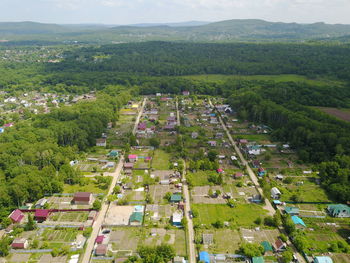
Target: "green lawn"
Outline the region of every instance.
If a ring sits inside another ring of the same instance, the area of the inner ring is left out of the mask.
[[[213,173],[216,174],[216,171],[198,171],[194,173],[190,173],[190,171],[187,175],[187,179],[190,180],[192,185],[195,186],[204,186],[209,185],[208,176]]]
[[[236,250],[238,250],[240,245],[242,241],[240,235],[240,234],[237,230],[225,229],[220,229],[218,230],[206,230],[202,232],[199,233],[199,235],[202,235],[203,233],[208,234],[213,234],[213,237],[214,243],[208,247],[207,251],[210,253],[216,254],[227,253],[235,253]]]
[[[106,189],[102,189],[96,182],[93,178],[84,178],[84,181],[86,181],[86,184],[84,185],[76,184],[74,185],[64,184],[64,188],[63,192],[66,193],[84,192],[101,193],[106,194],[108,191],[108,186]],[[107,176],[110,177],[112,180],[111,176]]]
[[[157,170],[167,170],[169,169],[170,161],[170,154],[169,154],[162,150],[158,149],[156,150],[155,150],[152,162],[152,168],[156,169]]]
[[[258,142],[263,141],[270,141],[270,136],[266,134],[251,134],[247,135],[236,135],[233,137],[238,138],[247,139],[249,141],[254,141]]]
[[[268,212],[260,206],[255,204],[241,204],[237,203],[234,208],[230,208],[227,204],[192,204],[192,209],[198,211],[199,217],[194,219],[200,224],[210,225],[218,220],[225,221],[230,221],[231,226],[242,227],[250,227],[255,226],[254,222],[256,218],[265,216]]]
[[[305,183],[302,185],[298,186],[294,184],[288,185],[281,189],[282,193],[281,201],[292,201],[291,198],[293,195],[297,195],[300,199],[301,201],[306,202],[326,202],[330,201],[324,189],[314,183],[310,182],[307,179],[303,178],[301,179],[296,179],[296,181],[302,181]]]

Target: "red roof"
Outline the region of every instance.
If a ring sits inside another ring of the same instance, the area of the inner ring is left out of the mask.
[[[18,209],[14,210],[10,215],[11,216],[9,216],[11,220],[15,223],[20,223],[23,218],[24,218],[24,214]]]
[[[91,197],[91,193],[89,192],[76,192],[74,195],[74,199],[77,198],[89,198]]]
[[[95,250],[95,254],[98,255],[105,255],[107,252],[107,245],[103,244],[99,244],[99,246],[98,244]]]
[[[218,174],[219,173],[223,172],[223,169],[219,168],[220,169],[217,169]]]
[[[124,168],[133,168],[134,164],[132,163],[124,163]]]
[[[278,249],[284,246],[284,242],[282,240],[278,239],[275,243],[276,248]]]
[[[242,177],[244,175],[241,173],[237,172],[235,175],[235,177]]]
[[[104,236],[102,235],[98,236],[97,235],[96,242],[97,244],[101,244],[103,242],[104,238]]]
[[[35,212],[35,218],[47,218],[49,215],[49,210],[47,209],[37,209]]]
[[[129,154],[131,155],[128,155],[128,159],[137,159],[137,155],[133,154]]]

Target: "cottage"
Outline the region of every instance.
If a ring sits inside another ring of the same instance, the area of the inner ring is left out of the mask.
[[[286,243],[285,243],[281,240],[279,239],[275,242],[274,247],[275,251],[278,252],[284,251],[287,247]]]
[[[215,141],[208,141],[209,146],[214,147],[216,147],[217,146],[217,142]]]
[[[252,164],[253,168],[259,168],[261,164],[258,160],[253,160]]]
[[[141,212],[133,212],[130,217],[129,220],[129,224],[132,225],[142,225],[143,217],[143,213]]]
[[[350,207],[346,205],[342,204],[338,204],[334,205],[329,205],[327,208],[327,210],[330,216],[335,217],[343,218],[348,217],[350,217]]]
[[[14,210],[9,216],[10,220],[11,218],[12,223],[20,223],[24,217],[24,214],[18,209]]]
[[[215,137],[216,139],[220,139],[223,138],[223,133],[216,133]]]
[[[175,124],[171,123],[172,124],[168,124],[164,126],[164,130],[174,130],[175,128]]]
[[[146,122],[142,122],[138,124],[138,130],[146,130],[147,126],[147,123]]]
[[[128,157],[129,162],[134,163],[138,160],[138,156],[134,154],[129,154]]]
[[[330,257],[326,256],[316,256],[314,259],[314,263],[333,263],[333,261]]]
[[[104,239],[104,235],[99,235],[98,237],[97,235],[95,242],[98,244],[102,244]]]
[[[44,222],[49,217],[50,211],[47,209],[38,209],[35,211],[34,218],[35,220],[40,223],[40,222]]]
[[[178,227],[182,225],[181,222],[183,218],[183,214],[182,211],[178,211],[180,210],[176,211],[172,214],[172,222],[173,226],[177,226]]]
[[[265,172],[264,168],[260,167],[259,169],[258,167],[258,176],[261,177],[265,175],[266,174],[266,170]]]
[[[286,214],[288,214],[292,216],[297,215],[299,215],[299,208],[295,207],[290,207],[286,206],[284,209]]]
[[[170,180],[168,179],[162,179],[164,180],[160,180],[160,184],[163,185],[169,185],[170,184]]]
[[[274,199],[280,199],[281,195],[281,193],[277,187],[273,187],[271,190],[271,197]]]
[[[111,151],[106,155],[111,158],[115,158],[119,157],[119,151],[117,150],[113,150]]]
[[[240,139],[239,142],[239,144],[247,144],[248,142],[248,140],[244,139]]]
[[[294,214],[291,218],[296,227],[300,229],[301,228],[306,228],[306,225],[301,218],[295,215]]]
[[[107,246],[106,244],[98,244],[95,250],[95,255],[98,256],[105,256],[107,252],[108,247]]]
[[[16,249],[24,249],[28,248],[29,244],[28,245],[28,240],[24,238],[17,238],[15,239],[14,239],[11,245],[11,248]]]
[[[86,205],[88,205],[92,203],[92,198],[93,200],[92,193],[88,192],[78,192],[74,194],[73,200],[75,204]]]
[[[107,144],[107,140],[104,138],[99,138],[101,139],[96,139],[96,146],[102,147],[106,147]]]

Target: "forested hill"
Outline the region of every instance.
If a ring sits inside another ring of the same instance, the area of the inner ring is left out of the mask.
[[[324,46],[318,45],[294,44],[246,44],[242,43],[220,44],[205,44],[162,42],[146,42],[142,43],[135,43],[115,45],[108,45],[95,48],[87,48],[65,53],[65,59],[60,63],[47,65],[47,71],[52,72],[66,74],[65,78],[68,80],[72,78],[72,73],[87,72],[94,74],[101,72],[117,72],[121,73],[157,76],[172,76],[198,74],[234,74],[249,75],[296,74],[310,76],[325,75],[342,79],[350,80],[350,45],[344,45]]]
[[[245,20],[229,20],[205,24],[201,23],[155,24],[144,24],[125,26],[117,26],[112,28],[104,25],[67,25],[45,24],[30,22],[6,23],[0,23],[0,40],[20,41],[37,40],[47,41],[52,39],[56,42],[77,41],[95,43],[128,42],[151,41],[157,40],[168,41],[194,41],[217,42],[252,41],[300,41],[311,40],[334,41],[339,37],[350,35],[350,25],[317,23],[309,24],[270,22],[262,20],[247,19]]]

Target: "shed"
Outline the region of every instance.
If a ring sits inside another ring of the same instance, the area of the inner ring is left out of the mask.
[[[35,207],[36,208],[43,208],[47,202],[48,200],[44,198],[43,198],[41,199],[40,199],[36,202]]]
[[[101,235],[97,236],[97,237],[95,241],[97,244],[102,244],[104,239],[104,235]]]
[[[18,238],[14,239],[11,245],[11,248],[16,249],[26,249],[28,247],[28,243],[27,239],[23,238]]]
[[[34,219],[39,222],[43,222],[44,221],[49,217],[50,211],[47,209],[37,209],[35,212]]]
[[[143,220],[143,213],[141,212],[133,212],[130,217],[129,220],[129,224],[132,225],[141,225]]]
[[[272,244],[271,246],[270,242],[266,241],[262,241],[264,242],[261,242],[262,247],[263,245],[264,251],[265,253],[271,251],[271,252],[273,251]]]
[[[123,167],[125,168],[123,169],[133,169],[134,164],[130,162],[126,162],[128,163],[124,163]]]
[[[133,154],[129,154],[128,156],[129,162],[132,162],[133,163],[137,161],[138,157],[137,155]]]
[[[95,255],[98,256],[102,256],[106,255],[107,251],[107,247],[108,248],[106,244],[98,244],[95,250]]]
[[[330,257],[326,256],[316,256],[314,259],[314,263],[333,263],[333,261]]]
[[[171,197],[170,202],[180,202],[182,200],[182,196],[179,194],[172,194]]]
[[[107,143],[107,140],[104,138],[99,138],[101,139],[96,139],[96,146],[105,147],[106,147]]]
[[[106,155],[109,157],[110,157],[114,158],[119,156],[119,151],[117,150],[113,150],[111,151]]]
[[[24,217],[24,214],[18,209],[14,210],[9,216],[9,217],[13,223],[20,223]]]
[[[181,211],[175,211],[172,215],[172,224],[175,226],[181,226],[182,224],[183,215]]]
[[[199,253],[199,261],[206,263],[210,263],[210,257],[208,252],[204,251],[203,251]]]
[[[286,243],[284,243],[281,239],[277,239],[275,243],[275,246],[274,247],[277,252],[282,251],[284,251],[286,248]]]
[[[78,192],[74,194],[73,200],[75,204],[91,204],[92,200],[92,193],[88,192]]]
[[[281,193],[277,187],[273,187],[271,190],[271,197],[274,199],[279,199],[281,197]]]

